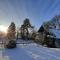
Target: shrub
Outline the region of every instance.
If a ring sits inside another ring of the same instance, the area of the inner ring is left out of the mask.
[[[5,47],[8,48],[15,48],[16,46],[16,41],[12,40],[10,40],[6,45],[5,43]]]

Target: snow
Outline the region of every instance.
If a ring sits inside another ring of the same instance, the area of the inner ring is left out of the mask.
[[[30,57],[31,57],[35,60],[60,60],[60,51],[58,49],[56,50],[45,47],[44,47],[37,45],[35,43],[33,44],[29,44],[29,45],[24,47],[25,51],[27,51],[28,55],[30,55]]]
[[[23,42],[22,44],[20,39],[20,44],[17,44],[17,48],[11,49],[7,49],[3,47],[4,46],[0,44],[0,60],[60,60],[60,49],[58,48],[50,48],[44,47],[33,42],[29,41],[29,44],[27,41],[23,41]]]

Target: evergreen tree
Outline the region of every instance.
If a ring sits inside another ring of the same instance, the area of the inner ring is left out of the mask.
[[[10,39],[14,39],[15,37],[16,30],[15,23],[13,22],[11,22],[11,24],[8,28],[7,38]]]

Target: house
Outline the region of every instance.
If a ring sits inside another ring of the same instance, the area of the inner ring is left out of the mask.
[[[51,46],[51,45],[53,43],[49,42],[49,38],[46,37],[51,35],[48,30],[47,31],[43,25],[42,25],[38,31],[40,35],[40,41],[43,41],[41,42],[43,46],[44,45]],[[51,40],[50,39],[50,41],[51,41]]]
[[[42,41],[43,44],[45,44],[50,47],[60,47],[60,30],[58,29],[53,28],[49,28],[49,30],[47,30],[43,27],[45,26],[41,26],[39,30],[37,31],[41,34],[39,35],[43,37],[40,37]]]
[[[41,43],[46,44],[48,45],[46,46],[56,47],[60,47],[60,15],[56,15],[58,16],[53,17],[50,21],[44,22],[39,29],[38,32],[40,35],[41,36],[42,34],[42,37],[39,38],[41,38],[43,42]]]

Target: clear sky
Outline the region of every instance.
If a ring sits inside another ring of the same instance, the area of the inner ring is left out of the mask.
[[[35,26],[37,27],[35,28],[39,28],[44,21],[48,21],[49,20],[56,15],[59,15],[60,13],[60,0],[0,0],[0,24],[7,26],[12,22],[10,21],[14,21],[17,26],[19,26],[24,22],[22,21],[26,18],[29,18],[32,25]]]

